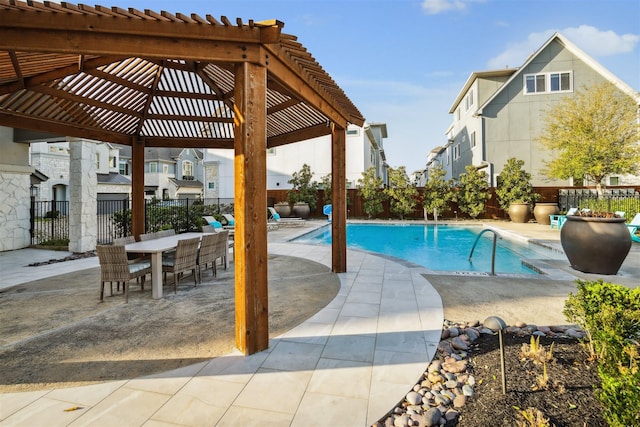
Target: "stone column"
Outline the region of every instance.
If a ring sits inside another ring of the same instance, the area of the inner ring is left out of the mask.
[[[76,253],[88,252],[95,249],[97,240],[97,187],[96,164],[96,148],[94,142],[73,138],[68,138],[70,153],[70,165],[69,188],[70,195],[69,222],[69,251]]]

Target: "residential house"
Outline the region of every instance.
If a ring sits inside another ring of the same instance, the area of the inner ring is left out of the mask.
[[[313,179],[318,182],[325,176],[331,173],[331,137],[327,135],[292,144],[267,149],[267,189],[272,190],[293,188],[288,182],[291,178],[293,173],[300,170],[304,164],[308,164],[313,174]],[[386,159],[382,140],[387,137],[387,128],[385,123],[369,123],[362,127],[349,124],[346,134],[346,172],[347,188],[356,188],[358,180],[362,178],[362,173],[370,167],[374,167],[378,176],[387,184],[388,180]],[[234,197],[234,150],[206,149],[205,156],[204,198],[225,198],[229,199]]]
[[[144,169],[145,175],[145,196],[149,198],[170,199],[194,199],[203,197],[204,168],[203,163],[203,151],[198,149],[184,148],[146,148]],[[131,172],[131,147],[125,146],[119,146],[120,152],[118,166],[120,175],[129,177]]]
[[[614,84],[619,90],[635,99],[640,105],[640,95],[559,33],[555,33],[518,68],[476,72],[471,73],[448,112],[453,115],[453,123],[447,131],[447,144],[438,148],[429,159],[427,169],[440,162],[451,176],[456,178],[465,171],[465,167],[470,164],[487,171],[491,187],[496,185],[496,179],[508,158],[514,157],[524,161],[524,167],[532,176],[533,186],[570,186],[574,184],[569,180],[550,180],[542,171],[551,153],[540,145],[536,138],[542,133],[544,113],[565,96],[570,96],[582,88],[608,81]],[[636,185],[640,183],[640,177],[609,177],[609,185]]]

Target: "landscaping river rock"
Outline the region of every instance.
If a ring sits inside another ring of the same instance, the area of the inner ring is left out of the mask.
[[[496,328],[505,324],[488,318],[482,325],[479,321],[468,323],[454,323],[445,321],[436,355],[413,388],[405,396],[390,412],[371,427],[456,426],[462,409],[469,400],[474,398],[475,394],[476,379],[472,373],[468,352],[472,344],[483,334],[498,334],[497,330],[489,328],[485,324]],[[554,326],[550,327],[519,323],[514,325],[503,327],[503,333],[521,336],[537,336],[575,338],[580,339],[585,337],[585,332],[577,328],[566,326]]]

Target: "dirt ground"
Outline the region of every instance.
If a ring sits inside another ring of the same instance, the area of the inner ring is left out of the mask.
[[[195,288],[191,275],[182,279],[177,294],[165,284],[164,299],[152,300],[150,280],[142,293],[139,285],[132,281],[127,305],[121,292],[99,301],[99,268],[65,274],[20,285],[0,291],[0,392],[26,391],[74,386],[106,381],[128,379],[173,369],[202,361],[231,352],[235,347],[235,314],[233,265],[226,271],[219,265],[217,278],[213,278],[211,269],[203,274],[203,282]],[[298,258],[269,255],[269,330],[272,338],[303,322],[329,303],[340,289],[339,279],[326,266]]]

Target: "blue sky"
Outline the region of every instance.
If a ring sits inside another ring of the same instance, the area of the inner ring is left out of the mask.
[[[519,66],[557,30],[635,90],[640,91],[640,1],[636,0],[261,0],[165,1],[120,0],[101,4],[185,13],[209,14],[215,17],[242,18],[243,22],[277,19],[285,23],[283,32],[295,35],[352,100],[369,122],[387,123],[388,138],[383,142],[388,163],[393,167],[406,166],[408,172],[424,168],[428,152],[433,148],[446,142],[445,132],[452,121],[449,109],[471,72]]]

